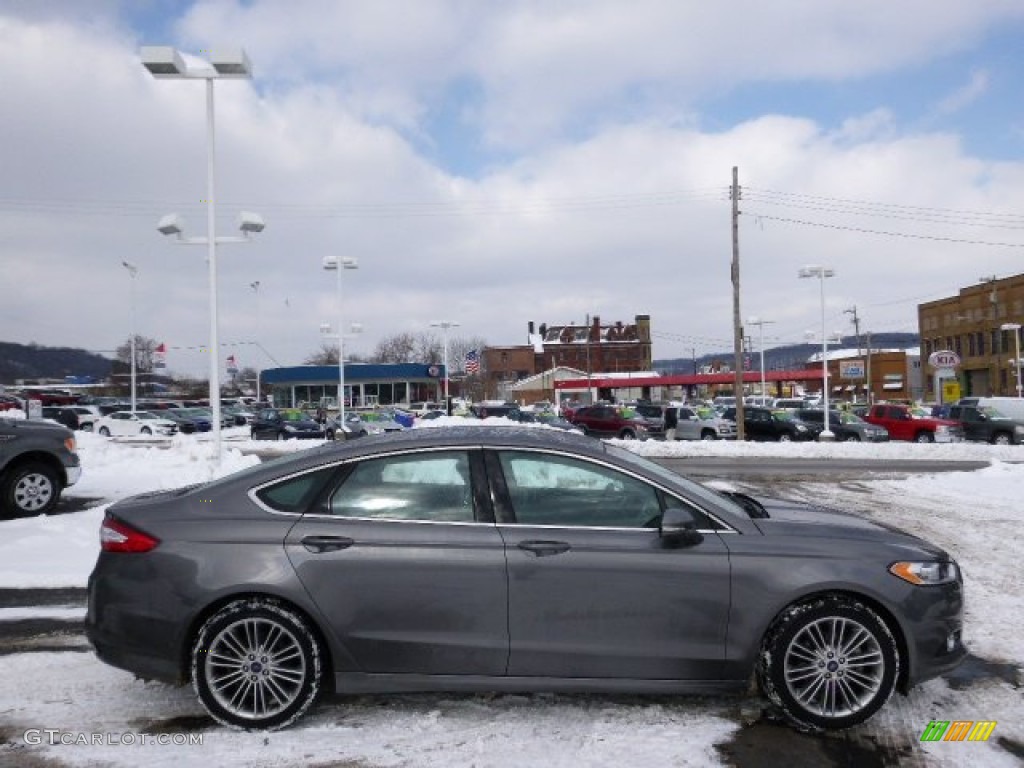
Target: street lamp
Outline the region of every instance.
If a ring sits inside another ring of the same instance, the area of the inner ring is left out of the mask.
[[[131,412],[135,414],[137,405],[136,392],[136,343],[135,320],[135,289],[137,273],[137,267],[126,261],[122,261],[122,265],[128,270],[131,279],[130,298],[130,368]]]
[[[346,257],[342,258],[328,256],[323,258],[322,263],[325,270],[335,270],[337,274],[338,328],[338,366],[339,382],[338,393],[339,415],[339,424],[343,427],[345,423],[345,399],[344,390],[345,384],[344,361],[344,309],[342,295],[342,275],[344,270],[354,270],[358,268],[358,259]]]
[[[1020,339],[1020,332],[1022,325],[1019,323],[1005,323],[1000,326],[1002,331],[1013,331],[1015,340],[1016,387],[1017,395],[1018,398],[1024,397],[1022,393],[1022,384],[1024,384],[1021,377],[1022,367]]]
[[[829,428],[828,370],[827,355],[827,337],[825,327],[825,313],[824,282],[826,278],[833,277],[835,273],[833,269],[817,265],[808,265],[799,269],[798,276],[802,278],[819,278],[820,287],[821,325],[823,382],[824,428],[818,439],[824,441],[830,441],[834,439],[834,435]]]
[[[214,120],[214,79],[243,79],[251,77],[251,65],[244,51],[240,49],[214,50],[209,58],[209,66],[191,66],[185,62],[183,55],[171,46],[146,46],[141,49],[142,63],[155,79],[198,79],[206,81],[207,142],[208,148],[207,177],[207,237],[186,238],[182,237],[183,225],[176,213],[162,218],[157,228],[162,234],[175,236],[179,242],[190,244],[206,244],[208,249],[210,346],[210,368],[209,395],[212,411],[212,426],[215,449],[214,462],[219,464],[221,456],[221,420],[218,323],[216,246],[221,243],[245,241],[251,233],[260,232],[265,227],[262,219],[254,214],[242,213],[240,221],[243,238],[218,238],[215,233],[215,143]]]
[[[448,330],[453,327],[460,327],[458,322],[444,320],[429,323],[431,327],[438,327],[442,328],[443,344],[444,386],[444,400],[446,412],[450,415],[449,394],[448,344]]]
[[[759,327],[760,366],[761,405],[765,405],[764,399],[766,386],[765,373],[764,345],[763,340],[763,326],[767,324],[772,324],[776,321],[765,320],[755,317],[748,319],[749,325],[755,325]]]
[[[256,328],[257,348],[259,347],[259,340],[261,327],[260,320],[260,313],[259,290],[261,284],[258,280],[249,284],[255,294],[256,308]],[[261,366],[258,358],[259,354],[259,350],[257,349],[257,357],[256,369],[257,373],[256,380],[256,400],[258,405],[261,401],[260,385],[261,373]]]

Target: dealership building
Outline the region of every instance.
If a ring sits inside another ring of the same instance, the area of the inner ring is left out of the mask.
[[[345,405],[353,407],[383,405],[404,405],[424,401],[439,401],[443,398],[444,365],[411,363],[389,364],[370,364],[349,362],[344,365]],[[336,403],[339,386],[339,369],[337,365],[308,365],[266,369],[261,372],[261,387],[276,407],[296,407],[302,404],[319,404],[324,398]]]

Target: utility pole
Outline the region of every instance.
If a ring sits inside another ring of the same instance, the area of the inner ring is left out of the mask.
[[[730,189],[730,198],[732,202],[732,253],[731,276],[733,288],[734,363],[734,391],[736,406],[737,440],[745,440],[743,390],[743,339],[744,333],[741,321],[740,300],[740,277],[738,229],[740,189],[738,182],[738,167],[733,166],[732,171],[732,183]]]
[[[860,322],[857,311],[856,305],[855,305],[849,309],[844,310],[844,313],[852,315],[852,322],[855,328],[856,339],[857,343],[857,357],[860,358],[861,351],[860,334]],[[857,399],[854,396],[854,401]]]
[[[867,360],[866,365],[867,389],[867,404],[872,405],[874,401],[873,393],[872,380],[871,359],[872,355],[871,344],[871,335],[870,331],[866,331],[866,356]]]

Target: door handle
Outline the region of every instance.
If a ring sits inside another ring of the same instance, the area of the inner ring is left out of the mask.
[[[569,544],[565,542],[555,541],[533,540],[520,542],[517,546],[521,549],[532,552],[539,557],[560,554],[567,551],[571,548]]]
[[[307,536],[300,541],[306,549],[312,553],[321,553],[341,550],[349,547],[354,544],[354,540],[348,537],[332,536]]]

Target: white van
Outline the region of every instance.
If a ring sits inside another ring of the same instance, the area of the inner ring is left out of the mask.
[[[1024,421],[1024,398],[998,396],[996,397],[973,397],[961,398],[958,403],[961,405],[975,405],[979,407],[990,407],[994,408],[1004,416],[1020,421]]]

